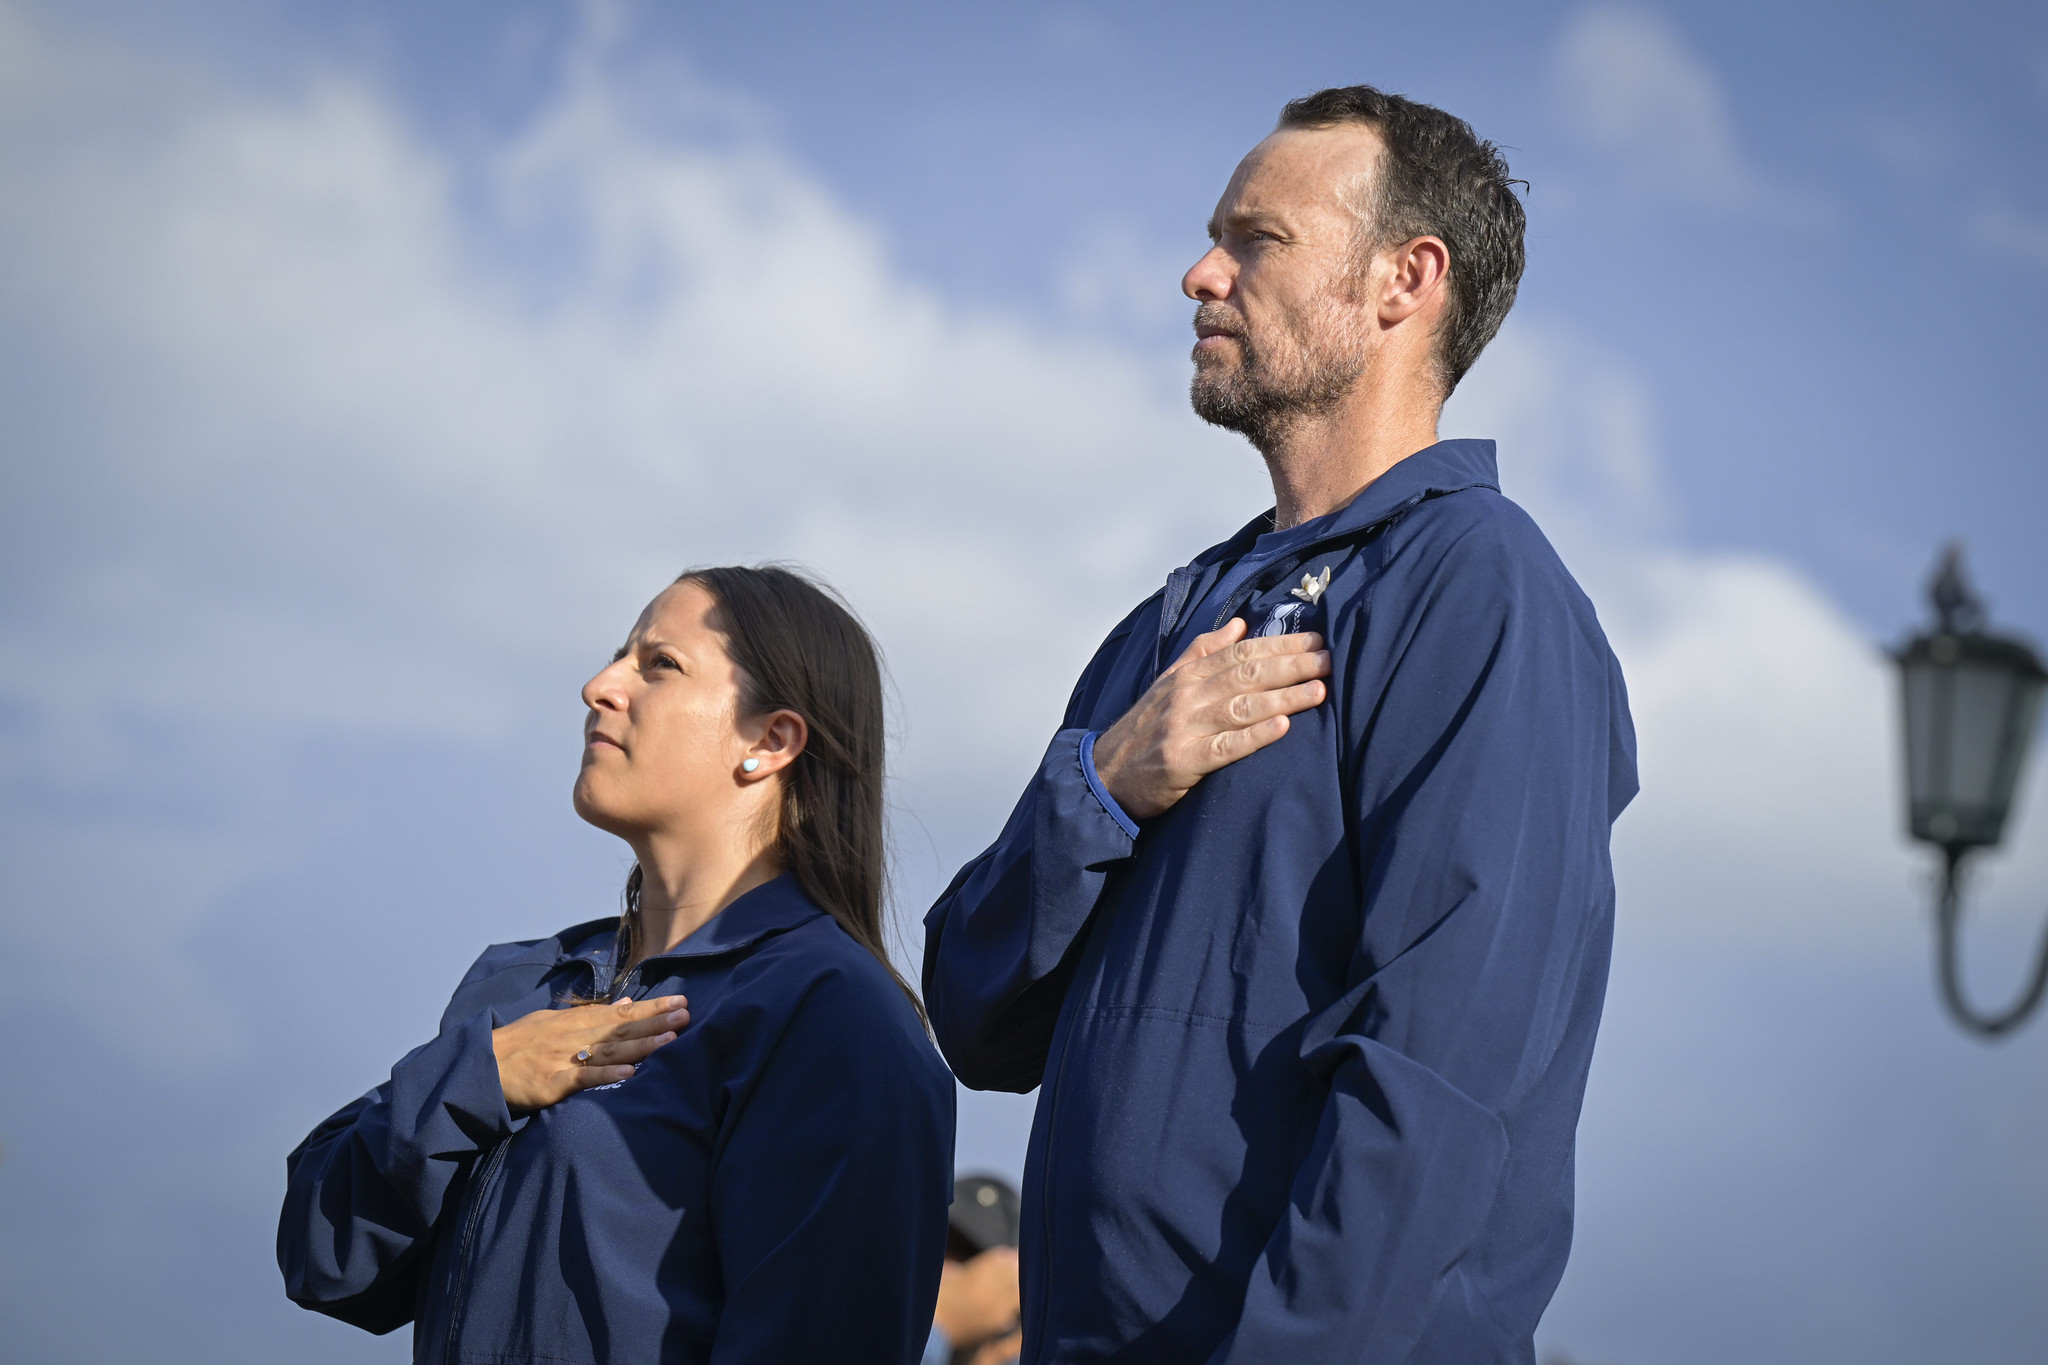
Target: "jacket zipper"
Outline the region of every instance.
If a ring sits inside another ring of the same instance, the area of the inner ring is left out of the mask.
[[[1399,511],[1364,528],[1335,533],[1302,547],[1262,569],[1232,595],[1212,629],[1218,628],[1261,590],[1257,584],[1285,562],[1287,575],[1304,563],[1343,544],[1363,542],[1399,515]],[[1058,1055],[1055,1059],[1047,1114],[1043,1188],[1041,1192],[1039,1215],[1042,1243],[1049,1253],[1051,1244],[1050,1187],[1054,1166],[1052,1159],[1061,1087],[1073,1029],[1069,1027],[1060,1033]],[[1191,589],[1199,575],[1184,568],[1171,573],[1163,595],[1160,638],[1155,648],[1154,677],[1163,669],[1165,644],[1192,594]],[[1038,1345],[1045,1329],[1050,1293],[1042,1297],[1034,1316],[1035,1330],[1028,1335],[1034,1345]]]
[[[475,1183],[473,1199],[464,1226],[455,1268],[455,1283],[442,1359],[445,1365],[454,1362],[456,1345],[466,1305],[470,1258],[491,1185],[504,1159],[509,1142],[502,1139],[491,1151]]]
[[[1058,1108],[1065,1064],[1071,1045],[1071,1035],[1077,1020],[1061,1031],[1059,1053],[1054,1065],[1047,1117],[1044,1169],[1039,1210],[1043,1253],[1049,1258],[1051,1250],[1050,1184],[1054,1168],[1052,1158]],[[1035,1314],[1034,1330],[1027,1335],[1036,1350],[1034,1359],[1043,1358],[1042,1338],[1049,1309],[1050,1286],[1042,1293]]]

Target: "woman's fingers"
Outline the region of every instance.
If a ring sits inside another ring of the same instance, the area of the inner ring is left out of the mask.
[[[639,1062],[659,1048],[674,1040],[677,1035],[673,1032],[665,1032],[654,1036],[599,1043],[587,1049],[590,1055],[587,1061],[573,1065],[570,1074],[571,1090],[586,1089],[622,1081],[633,1076]]]
[[[588,1047],[589,1057],[584,1066],[600,1066],[636,1063],[676,1038],[676,1032],[671,1030],[655,1035],[623,1040],[616,1040],[597,1043]]]
[[[629,1065],[605,1066],[587,1065],[576,1068],[572,1075],[571,1082],[565,1094],[615,1083],[631,1078],[635,1073],[636,1068]]]
[[[637,1063],[676,1037],[689,1020],[686,997],[678,995],[552,1010],[542,1008],[493,1031],[493,1047],[507,1104],[519,1114],[547,1107],[578,1091],[630,1078]]]
[[[599,1032],[598,1037],[610,1039],[623,1039],[648,1036],[657,1033],[679,1030],[690,1022],[686,996],[670,996],[655,1000],[630,1002],[634,1007],[630,1012],[621,1010],[622,1020]]]

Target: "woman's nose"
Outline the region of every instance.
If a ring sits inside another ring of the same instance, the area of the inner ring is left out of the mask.
[[[610,665],[591,678],[582,688],[581,697],[585,705],[592,710],[624,710],[625,702],[620,673],[626,663],[622,660]]]

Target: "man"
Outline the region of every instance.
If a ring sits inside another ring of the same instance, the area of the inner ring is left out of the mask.
[[[1437,412],[1511,307],[1522,267],[1523,215],[1497,150],[1445,112],[1358,86],[1296,100],[1232,176],[1210,224],[1214,247],[1184,277],[1195,310],[1195,412],[1249,437],[1269,466],[1276,507],[1181,570],[1112,632],[1083,675],[1040,770],[995,844],[961,872],[927,917],[926,1002],[945,1055],[970,1087],[1041,1092],[1027,1157],[1022,1247],[1024,1362],[1523,1362],[1569,1251],[1574,1133],[1604,989],[1613,916],[1609,826],[1637,788],[1623,682],[1590,606],[1529,518],[1499,493],[1490,441],[1437,441]]]

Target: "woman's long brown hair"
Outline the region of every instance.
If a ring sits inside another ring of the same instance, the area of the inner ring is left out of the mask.
[[[712,618],[739,673],[739,708],[745,716],[787,709],[803,717],[809,730],[806,747],[781,774],[782,795],[777,846],[780,861],[809,897],[885,967],[924,1017],[915,993],[890,960],[884,941],[886,850],[884,823],[885,699],[878,651],[864,626],[836,592],[785,566],[693,568],[675,581],[700,585],[717,603]],[[639,902],[643,873],[636,863],[629,875],[616,950],[613,994],[640,954]]]

